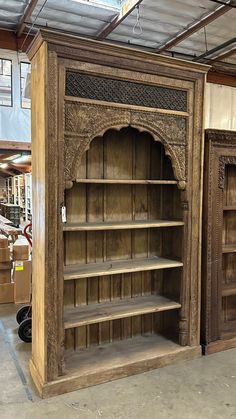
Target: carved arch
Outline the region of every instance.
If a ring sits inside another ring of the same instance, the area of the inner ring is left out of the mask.
[[[154,140],[162,143],[164,147],[165,153],[171,160],[175,177],[178,182],[178,187],[185,190],[186,182],[185,167],[186,163],[185,158],[186,149],[185,144],[186,139],[184,137],[181,141],[175,138],[170,138],[166,132],[161,128],[158,120],[158,116],[163,119],[162,125],[167,127],[167,132],[171,121],[167,119],[173,117],[169,115],[160,116],[156,113],[141,112],[124,109],[114,109],[110,108],[106,110],[103,106],[97,107],[95,112],[91,114],[91,104],[81,112],[79,104],[76,104],[77,110],[75,110],[73,103],[73,113],[70,112],[69,118],[66,122],[65,145],[65,169],[66,187],[71,187],[76,178],[77,170],[83,154],[88,150],[93,139],[98,137],[102,137],[107,130],[112,129],[119,130],[125,127],[130,126],[142,132],[147,132],[152,135]],[[74,126],[72,119],[79,118]]]

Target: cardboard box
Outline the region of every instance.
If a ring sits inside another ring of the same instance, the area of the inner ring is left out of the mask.
[[[0,270],[0,284],[10,283],[11,281],[11,269],[8,269],[4,270]]]
[[[25,303],[30,302],[31,286],[31,260],[26,260],[28,261],[15,261],[14,264],[13,278],[14,280],[14,299],[15,303]]]
[[[13,260],[15,261],[28,260],[29,256],[29,244],[24,241],[17,240],[13,245]]]
[[[8,247],[6,248],[0,248],[0,262],[5,262],[10,261],[10,248]]]
[[[0,303],[13,303],[14,301],[14,283],[9,283],[11,284],[0,284]]]
[[[0,271],[3,270],[10,270],[12,267],[12,261],[7,261],[5,262],[0,262]]]
[[[7,248],[8,246],[8,238],[5,236],[1,234],[0,235],[0,248]]]

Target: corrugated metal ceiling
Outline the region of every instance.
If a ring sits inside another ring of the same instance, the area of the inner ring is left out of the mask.
[[[148,48],[157,48],[198,20],[200,20],[220,6],[211,0],[143,0],[140,6],[140,23],[142,30],[141,34],[134,33],[133,29],[137,19],[137,8],[107,37],[107,40]],[[40,10],[46,0],[39,0],[37,5],[31,17],[30,23],[34,23],[34,28],[45,27],[57,30],[65,31],[95,38],[118,14],[117,7],[109,9],[85,1],[81,2],[72,0],[47,0],[45,6]],[[181,54],[186,58],[198,56],[215,47],[227,41],[236,36],[236,8],[232,9],[206,26],[206,30],[202,29],[190,36],[174,47],[171,51]],[[16,30],[30,0],[0,0],[0,28]],[[236,63],[236,58],[232,57],[228,58],[227,62]],[[113,6],[120,0],[111,0]]]

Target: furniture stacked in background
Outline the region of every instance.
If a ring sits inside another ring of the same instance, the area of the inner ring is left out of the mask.
[[[13,177],[13,188],[14,200],[14,204],[19,206],[21,210],[23,217],[25,214],[25,175],[23,174],[19,175],[17,175]]]
[[[200,241],[202,178],[202,108],[205,78],[207,66],[172,59],[115,46],[41,30],[28,51],[32,62],[32,138],[33,178],[33,229],[36,246],[34,250],[33,273],[32,358],[30,364],[31,375],[42,397],[69,391],[163,366],[179,359],[189,359],[200,355]]]
[[[203,228],[202,276],[202,310],[201,339],[205,354],[231,348],[236,347],[236,224],[236,133],[232,131],[214,130],[206,130],[205,140],[204,185]]]
[[[19,205],[4,203],[0,203],[0,207],[1,215],[12,222],[13,225],[17,227],[20,225],[20,210],[21,210]]]
[[[32,217],[32,172],[26,173],[7,178],[6,181],[6,186],[7,204],[15,204],[11,207],[18,206],[18,210],[20,214],[22,221],[31,221]]]
[[[31,221],[32,219],[32,173],[27,173],[24,175],[25,179],[25,221]]]

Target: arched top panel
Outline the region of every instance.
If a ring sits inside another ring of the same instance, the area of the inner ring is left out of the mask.
[[[154,140],[162,143],[164,147],[166,155],[170,157],[175,177],[178,182],[178,187],[183,190],[186,185],[186,160],[185,156],[186,152],[186,123],[185,118],[166,114],[160,114],[155,112],[135,111],[124,109],[107,107],[100,105],[66,103],[66,109],[65,132],[65,171],[67,187],[71,187],[76,178],[77,169],[80,163],[83,154],[88,150],[93,139],[97,137],[102,137],[106,131],[111,129],[118,130],[130,126],[141,132],[146,132],[152,135]]]

